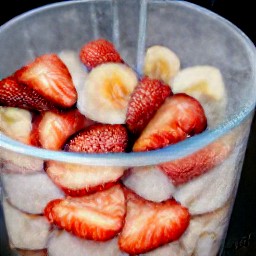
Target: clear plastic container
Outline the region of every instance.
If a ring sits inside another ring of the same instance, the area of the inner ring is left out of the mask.
[[[169,47],[180,57],[182,68],[197,65],[212,65],[219,68],[222,72],[227,92],[226,108],[220,111],[214,123],[206,131],[181,142],[156,151],[133,153],[97,154],[82,154],[67,152],[56,152],[32,147],[15,141],[1,133],[0,138],[1,178],[1,199],[7,232],[1,231],[1,239],[9,243],[13,255],[44,255],[59,256],[72,255],[109,256],[126,255],[118,249],[117,237],[105,243],[82,240],[66,232],[59,232],[50,225],[42,214],[44,206],[52,199],[65,197],[62,191],[53,183],[44,171],[44,164],[50,160],[71,166],[83,168],[101,166],[96,170],[115,167],[117,171],[138,168],[152,169],[160,174],[160,170],[167,171],[174,166],[181,167],[189,163],[192,168],[204,168],[205,173],[181,185],[170,184],[169,197],[173,197],[188,209],[191,215],[189,226],[183,235],[177,240],[142,255],[213,256],[221,254],[239,181],[250,128],[255,109],[256,95],[256,56],[255,47],[245,34],[227,20],[199,6],[183,1],[132,0],[126,1],[89,0],[87,1],[66,1],[50,5],[30,11],[11,20],[0,28],[0,58],[2,63],[0,77],[4,78],[36,56],[51,52],[58,53],[66,49],[77,52],[84,43],[100,37],[113,41],[123,58],[140,74],[142,70],[144,56],[146,48],[152,45],[159,44]],[[160,194],[163,186],[166,190],[166,183],[162,184],[160,179],[156,178],[157,186],[152,188],[155,194]],[[204,159],[211,157],[214,164],[209,163]]]

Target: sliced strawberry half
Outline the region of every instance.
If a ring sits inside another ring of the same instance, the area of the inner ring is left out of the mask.
[[[72,106],[76,103],[77,99],[77,93],[74,85],[72,81],[72,78],[68,69],[61,59],[55,54],[52,53],[48,54],[42,55],[36,58],[32,62],[15,72],[15,76],[18,82],[22,83],[35,90],[39,94],[51,102],[60,107],[64,108],[68,108]]]
[[[179,93],[167,98],[150,121],[143,131],[140,136],[135,142],[133,147],[133,151],[147,151],[162,148],[171,144],[176,143],[196,134],[200,133],[206,129],[207,123],[206,117],[203,109],[201,105],[197,100],[192,97],[188,95],[183,93]]]
[[[127,211],[125,219],[125,223],[119,237],[119,246],[121,250],[132,255],[135,255],[145,253],[165,244],[179,239],[189,225],[190,217],[188,210],[173,199],[172,199],[159,203],[148,201],[127,190],[126,189],[127,205]]]
[[[147,77],[144,77],[135,88],[131,96],[128,107],[126,118],[126,123],[128,128],[132,133],[137,134],[141,133],[142,131],[159,108],[163,103],[167,97],[171,95],[172,93],[170,86],[165,84],[161,81],[156,79],[151,79]]]
[[[89,70],[101,64],[109,62],[122,63],[123,63],[123,61],[120,55],[113,44],[109,41],[101,38],[96,40],[88,42],[87,44],[83,45],[80,51],[80,58],[82,62]]]
[[[74,196],[83,196],[88,194],[106,189],[116,184],[116,182],[123,176],[125,168],[121,167],[106,167],[96,166],[82,165],[63,163],[52,161],[48,161],[45,165],[45,169],[47,173],[54,183],[64,191],[67,195]]]
[[[56,199],[47,204],[44,213],[47,218],[50,222],[67,231],[70,232],[79,237],[99,241],[105,241],[110,239],[117,235],[122,228],[125,214],[125,199],[123,191],[120,185],[117,185],[109,189],[87,196],[76,198],[68,197],[65,199]]]
[[[83,115],[76,109],[74,109],[64,112],[58,112],[60,113],[49,111],[45,112],[39,117],[35,119],[31,135],[31,144],[36,146],[40,146],[46,149],[55,150],[60,150],[63,146],[69,137],[74,134],[88,126],[94,123],[94,122],[88,119]]]
[[[65,149],[68,151],[80,152],[95,153],[107,153],[124,152],[126,149],[128,141],[128,135],[127,131],[125,127],[119,124],[113,124],[115,125],[107,124],[95,124],[80,132],[66,143]]]
[[[14,77],[10,76],[0,81],[0,105],[10,107],[14,107],[26,109],[30,110],[34,110],[43,111],[52,110],[56,109],[56,106],[50,101],[43,97],[33,89],[25,85],[18,82]]]
[[[218,165],[227,158],[232,149],[232,146],[224,140],[219,140],[202,149],[186,157],[158,165],[168,176],[171,180],[176,186],[183,184],[196,177],[201,175],[206,172],[210,170],[214,167]]]

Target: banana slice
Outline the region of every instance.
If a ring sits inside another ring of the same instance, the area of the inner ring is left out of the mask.
[[[2,132],[8,136],[14,139],[24,143],[28,143],[29,141],[30,134],[32,127],[32,117],[31,113],[27,110],[18,108],[8,107],[0,107],[0,132]]]
[[[222,75],[219,69],[215,67],[206,65],[196,66],[186,68],[180,71],[173,80],[172,89],[174,93],[184,92],[196,98],[200,97],[201,95],[205,95],[216,100],[221,100],[225,95],[225,87]]]
[[[223,78],[221,73],[219,69],[213,66],[205,65],[195,66],[186,68],[180,71],[175,77],[172,84],[172,89],[174,93],[178,93],[183,92],[197,99],[202,105],[205,111],[206,116],[208,121],[208,127],[211,128],[217,125],[223,120],[225,112],[227,101],[225,86]]]
[[[79,111],[92,120],[103,123],[116,124],[124,124],[125,122],[128,103],[131,94],[138,82],[137,75],[131,68],[124,64],[110,63],[106,63],[94,68],[89,74],[81,91],[78,96],[78,104],[77,104]]]
[[[168,84],[170,84],[173,78],[178,72],[180,69],[180,61],[177,55],[172,51],[168,48],[163,46],[157,45],[153,45],[155,46],[150,47],[147,49],[145,58],[144,63],[144,74],[149,77],[154,79],[158,79],[163,81]]]

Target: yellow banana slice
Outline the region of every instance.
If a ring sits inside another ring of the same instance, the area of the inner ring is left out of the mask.
[[[213,66],[207,65],[200,65],[186,68],[178,72],[178,73],[175,77],[171,86],[174,93],[178,93],[183,92],[197,99],[202,105],[205,111],[208,123],[208,128],[213,128],[217,126],[221,122],[222,122],[225,115],[225,111],[227,103],[226,91],[223,77],[219,69]]]
[[[14,139],[24,143],[28,143],[29,141],[30,134],[32,127],[32,117],[31,113],[27,110],[18,108],[8,107],[0,107],[0,132],[2,132],[8,136]]]
[[[131,68],[124,64],[112,63],[106,63],[94,68],[89,74],[82,89],[78,95],[78,109],[87,117],[95,121],[103,123],[116,124],[124,124],[125,122],[128,103],[131,94],[138,82],[137,75]]]
[[[144,74],[149,77],[154,79],[158,79],[163,81],[168,84],[171,84],[171,82],[173,78],[177,73],[180,69],[180,61],[177,55],[172,51],[168,48],[160,45],[155,45],[153,46],[148,48],[146,52],[144,63]]]
[[[172,84],[172,89],[174,93],[184,92],[196,98],[202,96],[207,96],[215,100],[222,100],[225,95],[225,87],[221,72],[218,68],[211,66],[205,65],[200,66],[195,66],[186,68],[180,71],[175,77]]]

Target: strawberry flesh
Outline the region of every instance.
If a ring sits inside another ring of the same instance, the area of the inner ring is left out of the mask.
[[[2,106],[22,108],[24,109],[31,110],[43,111],[52,110],[56,109],[56,107],[53,103],[49,101],[39,94],[33,89],[23,84],[18,82],[14,77],[10,76],[0,81],[0,105]]]
[[[197,100],[190,96],[183,93],[179,93],[167,98],[150,121],[143,131],[140,136],[135,142],[132,150],[136,152],[141,151],[148,151],[162,148],[169,145],[176,143],[196,134],[200,133],[206,129],[207,124],[207,120],[202,106]]]
[[[231,150],[232,146],[227,144],[223,141],[216,141],[208,146],[186,157],[169,162],[158,165],[164,173],[168,175],[172,182],[177,186],[185,183],[196,177],[197,177],[210,170],[214,167],[218,165],[223,161],[224,161],[229,154]]]
[[[44,213],[49,222],[56,225],[60,228],[72,233],[77,236],[83,238],[98,241],[105,241],[110,239],[117,235],[122,228],[125,215],[125,199],[123,191],[120,185],[117,185],[107,190],[101,191],[91,195],[77,198],[73,197],[68,197],[64,199],[57,199],[49,202],[45,208]]]
[[[53,182],[64,191],[65,194],[72,196],[82,196],[106,189],[116,184],[119,179],[123,176],[124,172],[124,168],[120,167],[106,167],[83,165],[79,165],[73,164],[63,163],[52,161],[46,161],[45,168],[46,172]]]
[[[105,39],[100,38],[100,39],[95,40],[88,43],[83,46],[80,51],[80,58],[82,62],[89,70],[101,64],[109,62],[122,63],[123,63],[123,61],[120,55],[115,48],[113,44]]]
[[[159,203],[148,201],[142,198],[130,191],[126,189],[127,205],[127,211],[125,219],[125,223],[119,237],[119,246],[121,250],[131,255],[135,255],[148,252],[170,242],[178,240],[188,227],[190,219],[190,215],[187,209],[173,199],[172,199]]]
[[[136,87],[131,96],[129,103],[127,112],[126,123],[128,128],[132,133],[137,134],[141,133],[142,131],[156,112],[157,110],[163,103],[168,96],[173,95],[170,86],[166,85],[162,81],[155,79],[151,79],[145,76]]]
[[[127,146],[128,140],[128,135],[127,131],[125,127],[119,124],[95,124],[80,132],[72,138],[66,143],[65,150],[70,151],[76,152],[99,153],[106,153],[125,152]]]
[[[57,54],[46,54],[38,57],[30,63],[15,72],[14,75],[18,82],[26,85],[34,90],[45,98],[49,101],[58,106],[62,108],[68,108],[72,106],[76,103],[77,99],[77,92],[73,83],[71,75],[67,67],[58,56]]]
[[[59,150],[62,148],[69,137],[74,134],[88,126],[94,123],[94,122],[88,119],[77,110],[79,109],[74,109],[64,112],[58,112],[60,113],[50,111],[44,112],[33,124],[31,136],[31,144],[39,146],[39,145],[43,148],[53,150]]]

